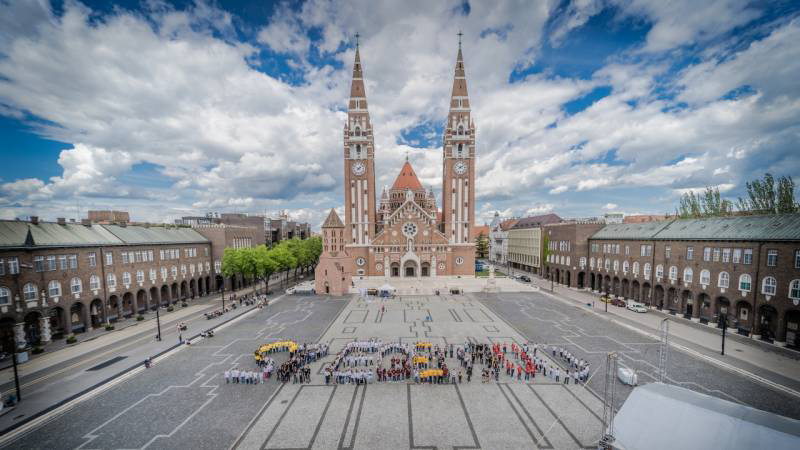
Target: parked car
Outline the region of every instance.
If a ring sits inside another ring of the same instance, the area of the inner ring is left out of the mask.
[[[527,282],[531,282],[531,278],[526,275],[522,275],[518,278],[522,281]]]
[[[604,295],[603,294],[600,298],[600,301],[606,303],[611,303],[611,297]]]
[[[611,304],[615,306],[622,307],[626,307],[626,303],[625,301],[621,299],[616,298],[611,300]]]
[[[629,302],[627,305],[627,309],[638,313],[647,313],[648,311],[647,307],[643,304],[635,302]]]

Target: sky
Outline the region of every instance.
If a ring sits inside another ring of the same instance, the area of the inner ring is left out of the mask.
[[[441,147],[460,30],[473,117],[477,128],[477,224],[490,221],[496,210],[504,217],[554,212],[564,217],[589,217],[611,212],[658,214],[673,212],[682,193],[714,186],[730,199],[745,195],[745,183],[766,174],[800,175],[800,3],[794,1],[598,0],[499,1],[334,1],[278,2],[256,1],[89,1],[0,0],[0,220],[37,215],[45,219],[85,217],[87,209],[127,209],[133,220],[159,222],[212,211],[278,214],[281,210],[318,228],[330,207],[342,208],[342,144],[356,33],[360,34],[360,49],[375,140],[378,191],[394,179],[407,155],[424,185],[441,191]]]

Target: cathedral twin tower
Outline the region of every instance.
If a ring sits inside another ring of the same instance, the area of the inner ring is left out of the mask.
[[[419,280],[423,278],[456,276],[473,274],[475,249],[473,236],[475,195],[475,126],[472,120],[461,47],[459,43],[448,116],[443,135],[443,160],[442,211],[437,210],[435,194],[423,187],[409,162],[405,162],[391,188],[382,192],[380,202],[376,202],[374,134],[369,114],[358,45],[356,49],[348,109],[348,117],[344,127],[344,165],[345,219],[344,224],[332,209],[322,227],[323,253],[316,271],[316,289],[318,293],[347,294],[351,285],[351,278],[368,279],[372,277]]]

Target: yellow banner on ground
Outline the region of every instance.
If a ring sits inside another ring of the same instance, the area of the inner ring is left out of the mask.
[[[263,345],[260,347],[257,353],[263,353],[283,349],[290,352],[294,352],[298,349],[298,345],[293,341],[279,341]]]
[[[435,369],[430,369],[428,370],[424,370],[420,372],[420,377],[423,378],[438,376],[442,376],[443,374],[443,370]]]
[[[417,348],[430,348],[432,347],[432,343],[428,342],[417,342],[416,345]]]
[[[429,360],[428,357],[422,356],[415,356],[413,359],[413,363],[416,364],[421,364],[428,363]]]

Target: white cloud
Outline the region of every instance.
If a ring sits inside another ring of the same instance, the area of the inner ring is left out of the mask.
[[[608,203],[602,207],[605,210],[614,210],[618,208],[618,205],[613,203]]]
[[[321,223],[331,206],[342,204],[341,130],[353,56],[352,35],[361,32],[361,53],[377,148],[378,188],[393,181],[407,152],[424,185],[440,190],[442,163],[438,138],[424,148],[409,147],[400,134],[420,124],[439,125],[446,115],[453,72],[457,30],[463,30],[467,77],[478,132],[477,189],[480,218],[496,210],[538,213],[564,209],[581,216],[596,214],[608,189],[628,189],[632,209],[672,209],[640,197],[641,189],[658,188],[668,193],[708,184],[738,188],[759,169],[777,167],[790,173],[800,170],[800,161],[787,150],[800,138],[797,120],[800,113],[798,22],[777,22],[749,46],[733,47],[724,34],[760,14],[741,2],[576,1],[555,12],[556,2],[473,2],[468,17],[453,12],[457,2],[331,2],[311,0],[295,11],[282,5],[251,41],[239,41],[231,15],[201,2],[183,12],[158,4],[142,12],[98,16],[79,4],[66,3],[64,16],[56,17],[43,5],[15,1],[0,5],[0,115],[45,119],[33,123],[44,136],[72,144],[58,159],[64,173],[49,180],[31,179],[25,174],[0,186],[3,206],[20,213],[47,213],[74,206],[76,197],[85,205],[124,207],[152,220],[211,209],[257,212],[289,208]],[[640,18],[652,25],[639,53],[614,56],[591,77],[570,78],[539,70],[509,84],[509,73],[535,63],[544,40],[557,46],[607,6],[619,7],[619,16]],[[291,83],[261,71],[259,55],[267,50],[287,56],[300,75]],[[677,75],[671,71],[675,48],[713,41],[713,46]],[[611,94],[576,114],[566,114],[563,105],[600,86],[611,86]],[[143,162],[155,167],[166,186],[142,188],[130,182],[132,169]],[[719,97],[746,84],[753,93],[725,99]],[[311,62],[312,54],[337,62],[341,68]],[[151,208],[152,197],[163,207]],[[613,149],[616,161],[605,158]]]

